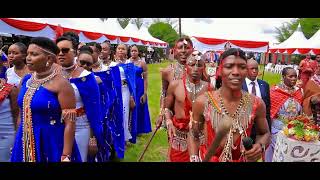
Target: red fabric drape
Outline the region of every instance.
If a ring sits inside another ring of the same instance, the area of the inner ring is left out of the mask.
[[[309,48],[299,48],[298,50],[300,54],[304,54],[308,53],[311,49]]]
[[[110,40],[112,41],[116,39],[117,37],[118,36],[108,35],[105,34],[105,37]]]
[[[278,49],[269,49],[271,53],[275,53]]]
[[[138,42],[141,40],[137,38],[131,38],[133,42],[137,43]]]
[[[97,33],[91,32],[82,31],[85,36],[91,40],[96,40],[100,38],[101,36],[102,38],[102,34],[101,33]]]
[[[320,49],[312,49],[315,54],[320,54]]]
[[[282,53],[286,51],[286,49],[279,49],[279,53]]]
[[[268,46],[268,42],[264,42],[252,41],[234,40],[230,40],[230,44],[231,43],[237,46],[245,48],[257,48],[261,47]]]
[[[294,48],[290,48],[286,50],[288,51],[287,52],[288,54],[292,54],[296,49]]]
[[[39,23],[26,21],[12,19],[6,18],[0,18],[3,21],[9,25],[15,28],[26,31],[39,31],[45,28],[48,24]]]
[[[123,42],[128,42],[130,39],[130,37],[120,37],[120,40]]]
[[[221,44],[227,42],[227,40],[223,39],[208,38],[198,37],[193,37],[195,38],[202,43],[207,44],[214,45]]]
[[[61,36],[62,36],[64,32],[62,27],[59,25],[60,26],[56,26],[54,30],[56,34],[56,38],[54,39],[56,39]]]

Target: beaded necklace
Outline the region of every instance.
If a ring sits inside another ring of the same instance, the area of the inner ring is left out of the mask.
[[[186,84],[186,88],[189,93],[192,93],[192,101],[194,104],[194,101],[198,94],[203,88],[204,86],[204,82],[203,84],[201,80],[198,84],[191,83],[189,80],[189,78],[187,78]]]
[[[242,147],[242,138],[247,137],[246,130],[251,122],[251,114],[253,105],[250,99],[250,94],[242,91],[242,96],[239,104],[237,108],[235,113],[231,116],[225,107],[223,100],[221,96],[221,88],[218,92],[218,103],[210,91],[207,93],[208,101],[205,107],[204,114],[206,118],[211,120],[212,127],[216,133],[218,130],[219,125],[224,121],[232,121],[232,125],[227,136],[227,139],[222,152],[219,158],[219,161],[224,162],[232,160],[232,150],[238,149],[238,146],[234,146],[234,133],[239,132],[241,140],[240,145]]]
[[[39,79],[36,77],[38,73],[34,72],[31,78],[27,82],[27,86],[28,88],[24,96],[23,101],[23,161],[26,162],[34,162],[36,161],[34,136],[32,122],[32,115],[31,102],[35,93],[39,88],[42,85],[49,81],[57,75],[57,71],[55,68],[51,74],[44,78]],[[51,70],[49,71],[52,71],[52,67]]]

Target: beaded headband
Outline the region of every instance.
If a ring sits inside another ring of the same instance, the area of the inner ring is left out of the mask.
[[[56,54],[54,54],[54,53],[39,46],[35,44],[34,44],[37,48],[45,52],[54,56],[56,56]]]

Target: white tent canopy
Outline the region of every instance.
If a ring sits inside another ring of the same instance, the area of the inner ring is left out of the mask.
[[[320,48],[320,28],[308,41],[313,48]]]
[[[147,27],[143,25],[141,26],[139,31],[143,39],[143,40],[148,41],[159,43],[167,43],[165,42],[153,37],[149,32]],[[162,46],[155,46],[158,47],[164,47]]]
[[[301,28],[301,25],[299,24],[296,30],[288,39],[272,48],[282,49],[291,48],[311,48],[310,44],[307,39],[304,35]]]
[[[104,32],[107,34],[109,34],[117,36],[121,36],[128,37],[128,36],[125,32],[123,28],[121,27],[117,19],[118,18],[109,18],[105,21],[104,22]]]

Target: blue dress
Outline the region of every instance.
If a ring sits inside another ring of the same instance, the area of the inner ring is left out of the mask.
[[[42,86],[41,85],[35,93],[31,102],[32,120],[32,124],[34,139],[36,162],[60,162],[63,150],[64,140],[64,131],[65,127],[63,122],[61,122],[61,108],[58,99],[57,94],[50,91]],[[23,143],[23,117],[21,117],[21,121],[19,126],[17,132],[11,158],[12,162],[24,162]],[[22,86],[20,92],[18,96],[18,104],[21,110],[23,108],[23,102],[24,96],[28,88],[26,86],[27,81],[32,76],[29,74],[23,78],[22,82]],[[81,157],[76,143],[74,143],[71,157],[71,161],[76,162],[81,162]]]
[[[122,99],[121,86],[122,88],[121,81],[119,67],[115,66],[116,67],[110,67],[110,69],[106,71],[98,72],[94,72],[94,74],[100,77],[103,82],[104,86],[104,92],[105,96],[104,101],[105,106],[104,110],[105,116],[105,125],[108,127],[104,134],[107,141],[111,143],[114,147],[118,158],[122,159],[124,158],[125,146],[123,123],[123,116],[122,111],[118,110],[123,108]]]
[[[147,101],[143,104],[140,103],[140,98],[144,93],[144,80],[142,74],[143,76],[143,68],[138,66],[136,66],[136,88],[137,96],[136,101],[138,118],[137,116],[137,134],[146,133],[148,133],[152,131],[150,119],[150,117],[148,105],[148,101],[146,100]]]

